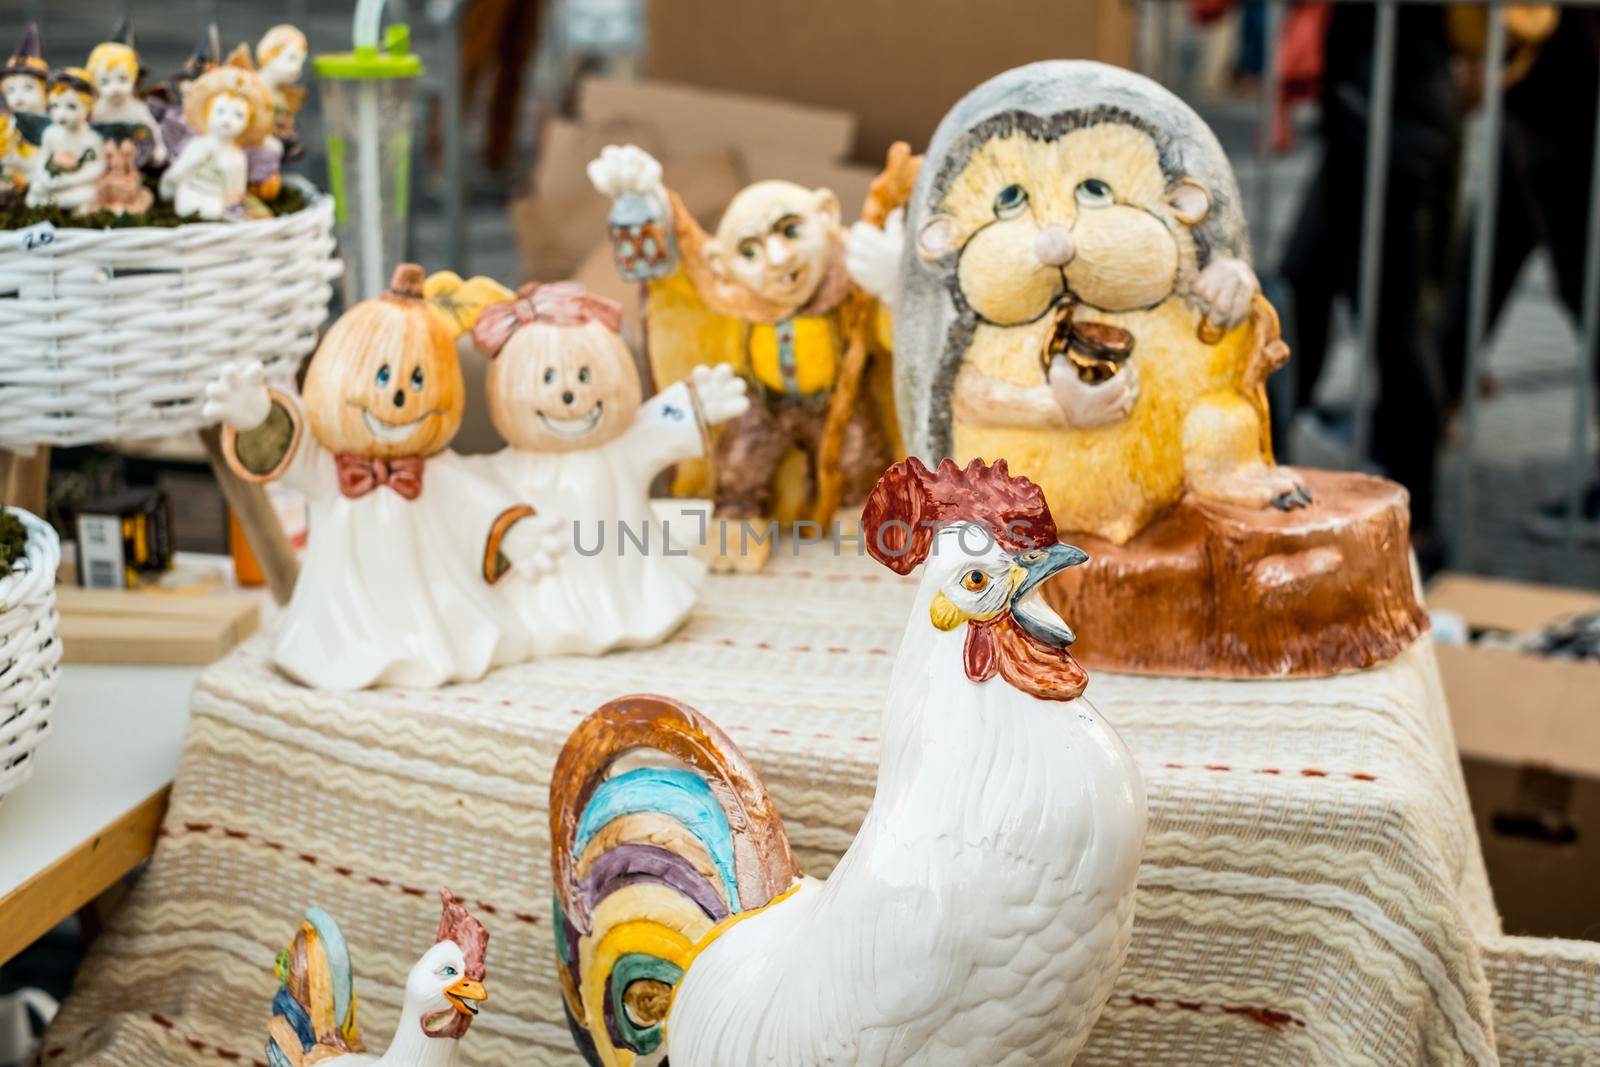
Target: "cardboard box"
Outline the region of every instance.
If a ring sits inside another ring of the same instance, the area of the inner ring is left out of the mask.
[[[1044,59],[1087,58],[1130,67],[1134,58],[1137,5],[1127,0],[1060,0],[1047,4],[985,4],[962,0],[921,0],[916,4],[866,0],[813,0],[809,3],[777,3],[754,0],[675,0],[651,9],[645,67],[651,77],[727,91],[760,93],[817,106],[844,109],[855,115],[860,128],[849,157],[856,162],[878,167],[893,140],[904,139],[920,152],[942,115],[971,88],[1008,68]]]
[[[1491,884],[1507,933],[1600,939],[1600,791],[1600,662],[1554,659],[1490,646],[1438,644],[1436,650]],[[1565,615],[1600,610],[1600,593],[1446,573],[1429,586],[1428,608],[1458,615],[1474,635],[1486,630],[1529,632]]]

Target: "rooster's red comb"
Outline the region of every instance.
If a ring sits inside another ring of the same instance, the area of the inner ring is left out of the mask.
[[[933,472],[914,456],[891,466],[877,482],[862,511],[862,529],[868,551],[876,560],[900,574],[908,574],[927,559],[935,533],[944,526],[962,521],[984,524],[999,543],[1015,553],[1057,542],[1057,530],[1042,491],[1029,478],[1010,476],[1003,458],[990,465],[976,458],[963,469],[946,457]]]
[[[448,889],[440,889],[443,908],[436,941],[452,940],[462,949],[465,967],[464,977],[481,982],[486,976],[486,953],[489,936],[485,927],[467,911],[462,902]],[[471,1016],[456,1013],[439,1033],[459,1039],[464,1035],[471,1022]]]

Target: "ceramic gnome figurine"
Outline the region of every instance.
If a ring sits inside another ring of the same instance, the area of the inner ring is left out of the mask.
[[[598,654],[617,647],[649,645],[663,640],[684,620],[695,601],[704,571],[703,561],[687,553],[681,528],[676,546],[669,546],[670,528],[653,514],[648,494],[655,475],[675,462],[705,455],[710,427],[741,415],[748,406],[745,383],[727,365],[699,367],[643,404],[635,359],[620,335],[621,307],[570,282],[527,286],[516,297],[485,310],[472,335],[488,358],[487,395],[492,422],[511,446],[486,460],[513,496],[569,523],[578,552],[566,558],[558,572],[534,584],[519,583],[506,590],[527,630],[535,655]]]
[[[397,269],[387,293],[349,308],[327,331],[306,372],[303,399],[266,386],[260,366],[230,365],[207,390],[206,416],[224,422],[223,446],[232,469],[251,481],[281,480],[307,495],[311,535],[301,574],[276,637],[273,658],[286,673],[312,687],[345,690],[380,684],[431,686],[480,677],[492,667],[527,657],[514,620],[490,583],[509,568],[528,581],[551,569],[563,542],[558,524],[509,499],[486,475],[445,449],[459,428],[465,404],[453,328],[424,301],[422,268],[409,263]]]
[[[29,23],[15,51],[0,70],[0,91],[7,112],[0,120],[0,143],[4,144],[0,157],[0,179],[13,193],[25,189],[37,151],[37,143],[47,122],[47,88],[49,68],[42,56],[37,26]]]
[[[460,1043],[487,997],[485,984],[488,932],[447,889],[441,893],[443,908],[435,943],[409,971],[401,998],[400,1018],[393,1038],[382,1056],[366,1054],[360,1029],[350,953],[344,935],[332,917],[321,908],[308,908],[292,942],[278,955],[274,971],[280,986],[273,1000],[266,1049],[268,1067],[308,1067],[325,1064],[340,1067],[455,1067]]]
[[[135,146],[136,158],[140,166],[160,167],[166,160],[166,153],[157,123],[149,106],[136,93],[140,72],[140,59],[133,45],[131,24],[125,19],[111,40],[96,46],[86,62],[86,67],[95,84],[98,93],[91,121],[108,143],[126,142]]]
[[[1289,356],[1249,261],[1248,235],[1232,170],[1216,138],[1193,111],[1160,85],[1131,72],[1089,61],[1035,63],[1003,74],[975,89],[943,119],[925,157],[902,231],[853,231],[850,261],[861,279],[893,304],[898,402],[910,452],[926,457],[1005,458],[1042,488],[1063,533],[1088,547],[1096,562],[1056,586],[1080,608],[1086,582],[1119,607],[1106,613],[1127,623],[1090,642],[1089,662],[1107,667],[1224,674],[1309,673],[1367,665],[1410,644],[1420,620],[1406,563],[1404,494],[1390,483],[1321,475],[1332,496],[1324,502],[1311,474],[1274,464],[1264,379]],[[1351,589],[1373,598],[1375,627],[1349,629]],[[1295,618],[1293,626],[1271,626],[1273,617]]]
[[[826,882],[799,877],[781,821],[756,770],[709,718],[663,697],[622,697],[596,711],[569,738],[552,775],[550,810],[558,968],[573,1031],[589,1065],[669,1062],[675,1067],[875,1065],[879,1067],[1030,1067],[1071,1063],[1110,994],[1128,947],[1146,824],[1145,792],[1137,765],[1113,728],[1083,694],[1088,679],[1069,651],[1073,632],[1039,597],[1044,582],[1085,557],[1058,540],[1043,493],[999,464],[928,470],[912,458],[890,468],[870,495],[861,521],[868,551],[898,574],[924,571],[889,680],[877,793],[855,840]],[[624,755],[634,769],[611,773]]]
[[[26,201],[29,206],[55,205],[76,214],[87,214],[95,209],[99,181],[105,170],[105,140],[89,123],[97,91],[87,72],[79,68],[66,68],[51,73],[48,92],[48,113],[51,123],[43,130],[38,150],[33,156],[34,168],[29,178]]]
[[[171,199],[178,214],[217,220],[238,215],[243,208],[249,182],[249,167],[246,150],[261,145],[270,132],[273,114],[270,93],[256,73],[233,65],[224,65],[196,79],[183,101],[183,120],[191,134],[161,178],[162,195]]]
[[[838,478],[843,502],[861,501],[895,448],[887,357],[870,362],[862,395],[840,373],[858,329],[847,318],[853,291],[844,263],[839,201],[832,192],[781,181],[761,181],[743,190],[728,206],[713,236],[703,232],[675,194],[662,186],[660,164],[636,146],[612,146],[588,166],[595,188],[613,199],[612,234],[621,274],[649,282],[646,312],[649,355],[658,386],[680,380],[693,365],[728,361],[748,377],[754,394],[749,409],[718,434],[712,468],[715,484],[707,484],[704,468],[681,467],[676,489],[682,495],[712,495],[718,517],[729,521],[813,518],[814,498],[824,477]],[[718,569],[761,566],[772,540],[754,543],[734,532],[734,544],[712,562]],[[779,471],[795,455],[804,460],[786,478]]]

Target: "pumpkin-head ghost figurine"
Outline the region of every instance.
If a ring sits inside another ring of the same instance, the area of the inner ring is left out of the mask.
[[[1055,60],[1009,70],[973,90],[941,121],[926,155],[897,241],[889,231],[853,230],[850,263],[894,305],[896,394],[909,449],[925,459],[1004,459],[1043,490],[1062,533],[1088,550],[1092,563],[1052,585],[1082,614],[1090,591],[1108,598],[1105,614],[1127,619],[1127,633],[1100,628],[1084,653],[1094,667],[1227,674],[1302,673],[1364,665],[1409,643],[1417,614],[1403,557],[1383,548],[1406,520],[1387,483],[1354,490],[1363,519],[1343,512],[1299,471],[1274,464],[1264,379],[1288,358],[1274,310],[1260,294],[1233,172],[1215,136],[1193,110],[1160,85],[1135,73],[1093,62]],[[1347,585],[1387,589],[1402,625],[1399,644],[1343,631]],[[1295,639],[1258,641],[1247,619],[1296,618]],[[1317,631],[1315,611],[1325,611],[1335,630]],[[1148,602],[1134,595],[1148,581]],[[1220,607],[1235,592],[1240,605]]]
[[[182,103],[183,129],[192,135],[184,138],[171,165],[164,171],[159,185],[163,195],[171,200],[177,213],[214,221],[243,215],[249,182],[249,150],[261,145],[271,129],[272,113],[270,96],[262,80],[251,70],[228,63],[201,76],[191,86]]]
[[[135,145],[137,158],[141,166],[159,167],[166,162],[166,152],[157,123],[150,108],[137,92],[141,71],[140,58],[134,46],[131,22],[125,18],[110,39],[98,45],[91,51],[85,66],[96,86],[97,94],[92,120],[99,132],[110,142],[126,141]]]
[[[703,530],[703,522],[688,532],[680,520],[677,545],[671,542],[672,523],[656,518],[649,500],[650,483],[667,465],[705,455],[711,427],[741,415],[748,407],[745,382],[728,366],[698,366],[646,402],[634,358],[620,334],[621,307],[570,282],[530,286],[484,312],[473,331],[475,343],[490,359],[486,388],[491,419],[510,447],[486,460],[511,496],[568,521],[581,552],[565,558],[555,572],[535,584],[521,583],[507,589],[536,655],[597,654],[618,647],[648,645],[664,639],[681,623],[695,601],[705,566],[685,550],[687,539]]]
[[[510,497],[481,470],[447,450],[461,422],[466,402],[455,342],[477,311],[446,313],[426,299],[423,269],[410,263],[397,269],[386,293],[350,307],[328,330],[307,368],[302,397],[267,384],[261,364],[229,366],[207,390],[206,416],[224,422],[223,451],[234,471],[250,481],[281,480],[307,495],[311,535],[301,573],[273,648],[277,665],[299,681],[322,688],[351,689],[380,684],[431,686],[479,677],[493,666],[527,656],[518,625],[492,583],[508,570],[520,580],[539,580],[562,546],[557,521]]]
[[[759,567],[773,541],[748,538],[748,524],[802,518],[830,524],[838,504],[862,500],[897,449],[886,354],[871,301],[852,286],[844,264],[840,202],[832,192],[783,181],[758,181],[732,199],[714,233],[706,233],[662,181],[660,164],[636,146],[612,147],[589,165],[589,177],[599,191],[612,198],[611,235],[622,276],[647,281],[646,314],[649,360],[657,385],[674,383],[703,361],[728,362],[747,379],[753,396],[747,411],[717,434],[712,465],[681,465],[674,489],[682,495],[711,495],[735,544],[712,560],[718,569]]]
[[[104,139],[89,121],[95,103],[97,89],[87,71],[80,68],[65,68],[53,72],[50,77],[47,103],[49,122],[40,136],[38,150],[32,157],[33,168],[28,179],[26,202],[31,206],[54,205],[77,214],[85,214],[95,209],[97,197],[97,184],[105,169]]]

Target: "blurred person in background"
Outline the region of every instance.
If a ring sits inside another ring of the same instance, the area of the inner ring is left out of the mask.
[[[1591,175],[1600,59],[1600,11],[1546,5],[1518,5],[1504,9],[1507,33],[1504,107],[1487,327],[1491,332],[1528,257],[1541,246],[1549,250],[1560,299],[1577,324],[1582,308]],[[1449,405],[1461,402],[1467,349],[1473,236],[1468,234],[1466,251],[1458,256],[1438,342]],[[1530,536],[1553,541],[1564,536],[1569,501],[1564,497],[1541,505],[1523,524]],[[1486,12],[1480,7],[1451,11],[1452,31],[1468,53],[1481,56],[1486,36]],[[1598,461],[1580,501],[1579,534],[1585,544],[1600,545],[1600,465]],[[1470,66],[1461,77],[1463,87],[1482,95],[1482,67]],[[1600,354],[1589,352],[1579,357],[1600,360]]]
[[[1456,197],[1462,106],[1452,70],[1452,53],[1443,6],[1419,3],[1399,8],[1392,126],[1389,142],[1375,359],[1360,370],[1377,374],[1370,458],[1411,492],[1412,539],[1425,570],[1437,566],[1443,554],[1434,514],[1434,471],[1440,435],[1443,395],[1426,309],[1440,302]],[[1290,236],[1279,272],[1290,290],[1286,323],[1297,370],[1295,409],[1311,408],[1327,353],[1334,300],[1343,297],[1357,315],[1366,159],[1374,53],[1374,8],[1366,3],[1333,4],[1323,44],[1320,160]]]

